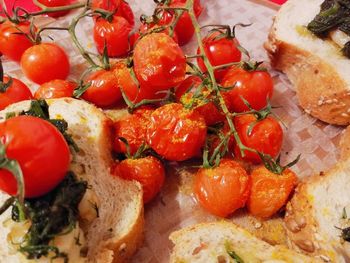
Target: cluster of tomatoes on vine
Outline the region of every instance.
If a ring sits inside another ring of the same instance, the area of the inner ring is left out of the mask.
[[[41,85],[33,96],[38,99],[69,97],[81,98],[107,110],[125,102],[132,114],[114,123],[114,152],[126,155],[125,159],[116,164],[114,174],[127,179],[137,179],[143,186],[145,204],[153,199],[163,185],[165,174],[163,163],[156,157],[147,154],[150,150],[164,160],[181,162],[186,160],[202,158],[203,164],[195,176],[194,192],[201,205],[215,215],[226,217],[247,204],[249,212],[264,219],[270,217],[284,205],[297,182],[297,176],[287,167],[282,167],[272,159],[278,156],[282,145],[283,131],[278,121],[270,115],[271,107],[268,102],[273,93],[273,81],[269,73],[258,63],[241,61],[244,50],[236,39],[233,27],[211,25],[208,34],[202,39],[197,19],[204,10],[199,0],[159,0],[152,16],[141,16],[141,26],[135,31],[134,15],[128,3],[122,0],[94,0],[73,8],[81,8],[82,12],[72,21],[68,28],[52,28],[38,29],[25,19],[37,15],[25,13],[3,23],[0,28],[0,51],[8,58],[20,62],[24,75],[33,82]],[[63,49],[54,43],[41,43],[40,32],[50,30],[65,30],[71,35],[73,43],[90,65],[77,82],[66,81],[69,71],[69,59]],[[0,109],[14,102],[32,98],[30,92],[21,81],[4,76],[0,97]],[[93,56],[85,50],[75,35],[75,27],[82,17],[91,17],[94,22],[93,36],[99,56]],[[198,42],[197,55],[185,56],[180,46],[187,44],[195,35]],[[251,171],[249,176],[241,161],[259,165]],[[58,6],[52,14],[70,9],[68,5]],[[21,44],[14,49],[10,41]],[[109,58],[122,58],[112,63]],[[193,63],[192,58],[197,59],[197,64]]]

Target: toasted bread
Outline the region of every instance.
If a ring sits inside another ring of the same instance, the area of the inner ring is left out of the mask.
[[[307,24],[316,16],[320,10],[320,5],[325,0],[288,0],[281,8],[274,19],[267,42],[265,43],[265,47],[268,52],[273,67],[286,73],[294,86],[301,106],[308,113],[317,118],[330,124],[345,125],[350,124],[350,59],[344,56],[340,51],[340,47],[334,44],[332,40],[318,38],[306,29]]]
[[[84,227],[86,243],[88,250],[87,257],[89,262],[125,262],[135,251],[142,241],[144,220],[143,213],[142,191],[139,183],[124,180],[110,175],[110,169],[112,165],[110,123],[109,119],[104,115],[102,111],[87,103],[79,100],[67,98],[48,100],[50,118],[65,119],[68,124],[68,132],[73,138],[80,149],[78,153],[72,155],[71,170],[88,182],[97,197],[99,216]],[[3,121],[7,112],[20,112],[29,108],[30,101],[24,101],[10,106],[0,113],[1,122]],[[3,244],[0,249],[0,262],[21,262],[16,255],[10,255],[7,246]],[[5,244],[8,230],[0,224],[0,241]],[[9,218],[9,211],[0,217],[2,223]],[[7,194],[1,193],[0,198],[2,202],[7,198]]]
[[[185,263],[189,262],[193,263],[200,262],[207,263],[228,262],[232,262],[233,258],[228,253],[233,252],[243,260],[242,262],[294,262],[292,263],[301,262],[305,263],[310,262],[323,262],[319,259],[309,257],[290,250],[283,246],[273,246],[257,238],[245,230],[228,221],[200,224],[180,230],[171,234],[170,238],[175,245],[172,252],[170,262],[173,263]],[[239,262],[237,260],[233,262]]]

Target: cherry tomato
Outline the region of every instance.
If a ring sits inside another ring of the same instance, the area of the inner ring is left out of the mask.
[[[32,94],[30,90],[24,83],[17,79],[13,78],[12,79],[12,84],[4,91],[0,91],[0,110],[2,110],[8,106],[8,105],[21,101],[31,99],[33,98]],[[10,82],[10,78],[4,75],[3,82],[5,85]]]
[[[225,37],[216,39],[220,33],[216,31],[211,33],[203,39],[203,44],[205,52],[212,66],[218,66],[226,64],[240,61],[242,56],[241,52],[237,47],[239,43],[236,38]],[[216,80],[221,80],[225,75],[228,69],[218,69],[214,71]],[[202,58],[197,58],[198,65],[203,72],[207,72],[207,69]],[[198,47],[197,54],[200,54],[200,50]]]
[[[151,114],[150,123],[147,132],[147,143],[160,155],[169,160],[176,161],[181,161],[189,159],[197,155],[200,151],[204,144],[207,130],[204,118],[198,113],[192,110],[186,109],[180,104],[176,103],[167,104],[157,109]]]
[[[150,120],[150,116],[153,110],[149,108],[140,108],[131,115],[126,116],[126,117],[119,120],[114,123],[114,141],[113,148],[115,152],[120,153],[126,153],[127,151],[125,144],[122,140],[118,139],[122,137],[127,140],[129,147],[131,155],[135,154],[144,142],[145,144],[147,128],[149,125]]]
[[[29,198],[36,197],[46,194],[59,184],[65,176],[70,164],[70,155],[69,148],[62,134],[50,123],[42,119],[30,116],[19,116],[8,119],[4,122],[0,123],[0,140],[6,147],[6,154],[9,159],[17,160],[22,170],[25,184],[25,197]],[[17,191],[17,184],[14,176],[6,170],[0,168],[0,189],[11,195],[16,195]]]
[[[94,40],[98,51],[101,55],[103,52],[105,44],[107,48],[107,53],[109,57],[119,57],[125,55],[129,50],[129,33],[131,32],[132,28],[126,19],[122,17],[118,16],[114,16],[112,21],[110,22],[106,20],[101,18],[97,20],[94,26]]]
[[[11,60],[19,62],[24,51],[34,45],[22,32],[29,35],[30,29],[30,22],[22,22],[16,25],[9,21],[6,21],[0,25],[0,52],[5,56]]]
[[[93,10],[98,9],[103,9],[112,12],[116,10],[119,6],[121,4],[122,0],[92,0],[91,3],[91,7]]]
[[[94,10],[98,9],[102,9],[106,10],[110,12],[115,12],[114,15],[116,16],[120,16],[126,19],[132,27],[133,27],[135,23],[133,11],[128,3],[122,0],[93,0],[92,3],[92,9]]]
[[[221,83],[225,87],[230,87],[234,86],[234,88],[227,92],[223,93],[225,100],[230,111],[237,112],[244,112],[250,109],[243,103],[242,97],[247,101],[254,110],[259,110],[267,106],[268,99],[272,97],[273,93],[273,88],[274,84],[271,75],[266,71],[262,71],[258,70],[254,71],[247,71],[243,69],[235,67],[231,67],[223,79]]]
[[[144,203],[148,203],[157,195],[161,188],[164,182],[165,178],[165,170],[162,164],[159,160],[152,156],[147,157],[138,159],[126,159],[122,161],[117,165],[115,169],[114,174],[124,179],[131,180],[137,180],[142,185],[143,193],[143,199]]]
[[[112,70],[109,71],[101,69],[103,70],[98,70],[89,75],[86,80],[86,84],[90,84],[87,90],[83,93],[82,97],[83,99],[92,103],[99,107],[107,107],[112,106],[122,99],[122,95],[118,84],[118,80]]]
[[[225,119],[224,114],[217,108],[213,102],[206,103],[202,101],[197,99],[193,98],[193,94],[194,94],[196,90],[203,81],[197,76],[190,76],[184,80],[176,89],[175,94],[178,102],[181,102],[186,105],[191,104],[195,101],[198,100],[198,106],[194,109],[203,116],[208,127],[222,121]],[[202,90],[202,94],[209,93],[208,89],[204,87]],[[208,98],[212,97],[209,94]]]
[[[178,85],[185,79],[186,69],[186,60],[184,54],[181,49],[171,37],[163,33],[152,33],[142,38],[135,46],[133,60],[134,58],[134,70],[137,78],[141,85],[141,86],[152,87],[153,91],[165,90]]]
[[[57,79],[45,83],[40,86],[36,91],[34,95],[35,99],[48,99],[55,98],[72,97],[73,95],[74,90],[77,86],[77,84],[73,82],[64,80]]]
[[[240,208],[243,208],[249,196],[250,188],[250,180],[248,175],[242,166],[233,160],[222,159],[218,167],[208,169],[204,168],[199,169],[195,177],[194,188],[194,192],[200,204],[209,212],[217,216],[226,217],[230,215]]]
[[[203,10],[203,8],[200,2],[200,0],[194,0],[194,2],[193,6],[194,12],[197,18],[199,17]],[[173,0],[171,3],[175,5],[175,4],[179,4],[180,3],[185,4],[187,0]]]
[[[283,138],[283,131],[279,123],[273,117],[268,117],[258,122],[255,116],[251,114],[247,115],[243,115],[239,116],[234,119],[234,124],[241,140],[244,145],[251,148],[263,153],[268,154],[272,157],[276,157],[279,153],[281,149]],[[255,163],[261,163],[261,157],[256,153],[246,150],[244,158],[241,156],[240,149],[236,143],[234,150],[236,156],[238,156],[244,160],[249,161]],[[253,125],[250,135],[249,133],[249,128]]]
[[[252,171],[251,176],[252,185],[251,192],[250,196],[247,203],[249,212],[254,216],[265,219],[269,218],[281,209],[286,203],[291,193],[296,186],[298,181],[298,179],[294,172],[289,169],[284,170],[282,174],[276,174],[270,171],[264,166],[260,166]]]
[[[57,7],[66,6],[72,4],[72,0],[38,0],[39,3],[43,4],[48,7]],[[48,16],[53,17],[58,17],[63,16],[69,13],[69,10],[65,11],[60,11],[51,13],[47,13]]]
[[[68,58],[65,52],[62,48],[55,44],[51,43],[40,43],[42,44],[35,45],[27,49],[23,54],[21,60],[21,67],[26,77],[32,81],[38,84],[42,84],[51,80],[58,79],[65,79],[68,75],[70,70],[70,66]]]

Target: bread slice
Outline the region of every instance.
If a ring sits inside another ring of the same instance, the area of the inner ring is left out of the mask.
[[[287,205],[287,209],[285,219],[285,224],[290,247],[313,256],[320,256],[327,262],[350,262],[350,243],[341,239],[342,229],[350,226],[350,218],[347,218],[350,213],[350,193],[349,189],[350,181],[350,152],[349,148],[350,136],[350,129],[348,128],[344,134],[341,143],[341,161],[332,169],[327,172],[322,172],[318,175],[310,177],[298,186],[292,199]]]
[[[304,108],[306,112],[319,119],[328,123],[342,125],[350,124],[350,59],[342,55],[339,46],[335,45],[333,41],[320,39],[307,30],[305,27],[316,15],[320,10],[320,5],[325,0],[288,0],[281,8],[274,19],[267,42],[265,43],[265,47],[269,54],[272,66],[279,70],[284,71],[295,87],[300,104]]]
[[[253,263],[256,262],[294,262],[292,263],[323,262],[319,259],[309,257],[290,250],[283,246],[272,246],[254,236],[247,231],[229,222],[221,221],[223,222],[206,223],[200,224],[180,230],[171,234],[170,238],[175,245],[172,252],[170,262],[173,263],[217,263],[239,262],[241,261],[234,261],[227,251],[232,251],[237,255],[245,262]]]
[[[135,251],[142,241],[144,224],[142,194],[141,186],[137,182],[126,181],[110,175],[110,169],[112,165],[110,123],[109,119],[104,115],[102,111],[83,101],[69,98],[48,100],[50,118],[66,119],[68,126],[68,133],[71,134],[80,149],[79,153],[73,154],[71,169],[79,176],[88,181],[97,197],[98,201],[99,217],[95,219],[84,228],[88,251],[88,262],[125,262]],[[0,113],[0,117],[3,122],[6,112],[20,112],[29,108],[30,101],[24,101],[10,106]],[[11,256],[6,245],[2,245],[0,249],[0,262],[21,262],[16,255]],[[0,225],[0,241],[5,244],[8,230]],[[0,217],[0,221],[4,222],[9,216],[9,211]],[[1,201],[5,200],[7,197],[3,192],[0,196]]]

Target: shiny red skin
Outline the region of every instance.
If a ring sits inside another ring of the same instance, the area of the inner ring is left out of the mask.
[[[116,9],[115,16],[120,16],[126,19],[132,27],[135,25],[134,15],[132,10],[130,6],[127,2],[120,0],[93,0],[92,3],[92,9],[103,9],[112,12],[114,12]]]
[[[93,34],[96,47],[99,53],[102,54],[104,49],[105,43],[107,47],[107,53],[109,57],[120,57],[126,55],[130,48],[129,43],[129,34],[133,28],[131,26],[125,18],[118,16],[114,16],[112,22],[108,22],[107,20],[101,18],[97,20],[94,26]]]
[[[150,120],[150,116],[153,110],[149,108],[141,108],[136,110],[133,114],[119,120],[114,123],[114,133],[113,148],[115,152],[120,153],[127,153],[126,145],[123,141],[118,138],[122,138],[121,137],[127,140],[129,147],[130,153],[131,155],[135,154],[142,144],[146,143],[146,135]]]
[[[37,1],[41,3],[48,7],[59,7],[69,5],[73,3],[73,1],[71,0],[39,0]],[[63,16],[69,13],[69,9],[68,11],[60,11],[46,14],[49,16],[52,17],[58,17]]]
[[[108,70],[97,70],[88,76],[85,82],[91,84],[89,88],[83,93],[82,97],[83,99],[92,103],[99,107],[108,107],[112,106],[118,102],[122,99],[122,95],[119,87],[117,79],[115,75],[112,70],[106,71]]]
[[[257,70],[255,71],[247,71],[243,69],[235,67],[231,67],[226,74],[221,83],[222,86],[227,87],[231,87],[235,85],[233,89],[227,92],[223,93],[224,98],[226,103],[228,107],[231,112],[243,112],[249,110],[249,109],[244,103],[241,97],[243,97],[250,105],[254,110],[259,110],[267,106],[267,102],[273,95],[274,85],[273,80],[270,74],[266,71]]]
[[[278,155],[281,149],[283,140],[283,131],[281,125],[275,119],[271,117],[267,117],[267,118],[258,122],[254,125],[250,135],[248,135],[248,130],[251,124],[256,121],[256,117],[250,114],[248,115],[243,115],[239,116],[234,119],[234,124],[241,140],[243,144],[248,147],[269,155],[274,158]],[[260,156],[256,153],[246,150],[244,155],[246,156],[242,157],[237,143],[234,147],[234,152],[236,156],[242,159],[253,163],[258,164],[262,162]]]
[[[64,178],[68,170],[70,162],[70,153],[69,148],[62,134],[50,123],[42,119],[30,116],[21,116],[11,118],[0,124],[0,139],[2,143],[6,145],[6,153],[7,157],[18,161],[23,173],[25,185],[25,197],[30,198],[42,196],[50,191],[58,185]],[[13,175],[6,170],[0,168],[0,189],[11,195],[16,195],[17,191],[17,184]]]
[[[64,50],[59,46],[53,43],[40,43],[42,44],[35,45],[27,49],[23,54],[21,60],[21,67],[24,74],[27,78],[34,82],[38,84],[42,84],[49,81],[56,79],[66,79],[70,71],[70,67],[69,60]]]
[[[32,94],[29,88],[21,81],[17,79],[13,78],[12,79],[12,84],[4,93],[0,92],[0,110],[2,110],[8,106],[8,105],[21,101],[31,99],[33,98]],[[3,83],[8,83],[10,79],[9,77],[5,76],[4,75]]]
[[[209,169],[202,168],[196,173],[194,185],[194,192],[201,206],[205,208],[209,213],[222,217],[227,217],[232,214],[238,209],[244,207],[247,201],[249,196],[251,183],[248,175],[242,166],[233,160],[222,159],[218,167]]]
[[[198,76],[189,76],[176,88],[175,95],[178,102],[182,102],[186,103],[187,101],[191,101],[193,94],[198,86],[203,82]],[[212,101],[201,106],[196,107],[195,110],[202,115],[206,122],[207,126],[210,126],[220,122],[224,121],[225,117],[223,113],[220,111],[218,109]],[[207,92],[207,89],[203,88],[202,92]],[[187,93],[185,92],[190,91]]]
[[[74,90],[77,86],[78,85],[74,82],[69,81],[65,80],[56,79],[45,83],[41,85],[35,93],[34,95],[35,99],[48,99],[55,98],[72,97],[73,95]]]
[[[220,34],[217,32],[213,32],[203,39],[203,44],[205,52],[212,66],[218,66],[235,62],[239,62],[242,56],[241,51],[237,48],[238,42],[234,37],[234,39],[230,38],[222,38],[218,40],[214,39]],[[215,74],[215,78],[220,81],[225,75],[229,69],[218,69],[214,72]],[[207,72],[207,69],[202,58],[197,58],[198,65],[203,72]],[[200,50],[198,47],[197,54],[200,54]]]
[[[166,90],[175,87],[185,79],[186,69],[186,61],[184,53],[175,41],[167,35],[163,33],[153,33],[144,37],[139,41],[137,43],[134,50],[134,69],[136,77],[142,86],[150,87],[155,91]]]
[[[147,142],[156,152],[167,160],[176,161],[183,161],[191,158],[195,156],[199,153],[205,142],[207,128],[203,117],[195,111],[186,109],[180,104],[176,103],[167,104],[157,109],[151,114],[149,126],[147,130]]]
[[[24,51],[34,45],[24,34],[17,34],[22,32],[28,34],[30,30],[30,22],[22,22],[17,25],[9,21],[6,21],[0,25],[0,52],[9,59],[13,61],[19,62]]]
[[[204,8],[202,6],[200,2],[200,0],[194,0],[194,4],[193,6],[194,12],[197,18],[200,16]],[[188,0],[174,0],[171,2],[173,5],[182,4],[186,4],[186,1]]]
[[[117,164],[114,171],[114,174],[124,179],[129,180],[134,180],[138,181],[141,185],[143,190],[143,200],[145,204],[151,201],[159,192],[164,183],[165,179],[165,170],[163,164],[159,160],[152,156],[147,156],[147,157],[136,159],[126,159]]]

